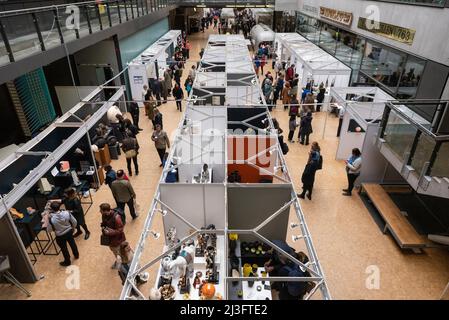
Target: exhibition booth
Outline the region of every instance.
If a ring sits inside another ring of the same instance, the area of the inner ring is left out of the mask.
[[[229,77],[229,64],[238,61],[228,55],[217,58],[219,52],[212,48],[220,42],[221,52],[228,52],[226,46],[244,48],[246,41],[242,36],[222,36],[210,36],[201,65],[221,64],[225,70],[209,72],[204,68],[199,69],[186,110],[186,115],[181,121],[150,209],[123,288],[121,299],[180,300],[247,300],[284,299],[270,286],[274,281],[299,289],[297,300],[314,298],[331,299],[325,280],[279,144],[279,140],[270,114],[261,94],[260,85],[249,60],[252,70],[242,74],[245,78]],[[229,99],[238,98],[238,94],[231,90],[235,81],[243,88],[257,88],[258,98],[247,105],[231,104]],[[264,263],[276,256],[295,272],[285,275],[271,274],[264,269]],[[151,239],[158,239],[162,233],[165,241],[162,253],[151,254]],[[164,229],[159,231],[154,223],[157,215],[161,215]],[[211,97],[218,94],[216,89],[222,89],[226,96],[226,101]],[[149,272],[149,281],[143,284],[140,279],[144,272]],[[242,58],[250,55],[246,48],[238,53]],[[195,93],[205,91],[207,95],[200,96]]]
[[[349,85],[351,74],[351,69],[328,53],[297,33],[276,33],[275,50],[282,61],[286,61],[288,65],[295,64],[296,73],[298,73],[301,86],[304,87],[310,82],[313,86],[319,86],[322,82],[327,90],[331,87],[345,87]]]
[[[273,46],[275,38],[275,34],[267,25],[260,23],[259,23],[252,28],[250,32],[251,41],[254,48],[259,48],[260,44],[265,43],[263,44],[268,44],[271,46]]]
[[[132,98],[138,102],[139,106],[143,106],[142,95],[143,85],[151,83],[152,80],[157,79],[163,76],[165,69],[169,67],[176,48],[180,48],[182,45],[182,36],[180,30],[171,30],[163,36],[140,54],[140,55],[130,62],[128,64],[128,75]]]
[[[376,145],[379,129],[386,103],[394,99],[384,91],[377,87],[354,87],[336,88],[330,89],[331,103],[335,108],[339,110],[343,108],[344,114],[341,120],[340,137],[336,155],[336,159],[341,160],[347,160],[350,156],[353,148],[358,148],[362,152],[364,164],[361,170],[360,176],[357,184],[373,182],[396,182],[401,181],[397,173],[387,160],[382,155]]]
[[[11,265],[11,272],[20,282],[34,282],[38,279],[33,266],[39,255],[59,255],[59,250],[55,243],[54,236],[46,231],[42,224],[42,214],[46,211],[49,200],[62,198],[67,187],[73,188],[81,200],[85,213],[87,213],[92,204],[91,189],[96,189],[103,181],[103,163],[110,160],[109,146],[104,144],[96,148],[91,147],[96,144],[99,123],[109,125],[107,113],[113,106],[122,112],[127,112],[124,102],[124,89],[120,87],[99,87],[90,94],[63,116],[58,119],[37,136],[29,141],[0,163],[0,185],[2,205],[0,211],[0,254],[8,255]],[[104,98],[113,94],[109,100]]]

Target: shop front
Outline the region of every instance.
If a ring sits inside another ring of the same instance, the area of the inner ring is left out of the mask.
[[[398,46],[403,45],[412,45],[415,40],[417,30],[387,23],[381,21],[375,23],[368,19],[361,17],[356,18],[354,13],[323,7],[304,6],[302,11],[297,13],[297,20],[296,31],[353,69],[351,86],[376,86],[380,87],[394,97],[400,99],[437,99],[441,97],[446,81],[435,83],[429,75],[431,69],[438,68],[437,73],[445,80],[449,74],[449,68],[441,64],[413,55],[406,51],[397,49],[382,42],[374,40],[369,37],[358,34],[352,30],[356,29],[371,34],[377,38],[381,37],[390,42],[397,42]]]

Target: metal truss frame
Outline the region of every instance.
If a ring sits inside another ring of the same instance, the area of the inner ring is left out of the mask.
[[[245,230],[233,230],[228,228],[228,214],[225,215],[225,228],[218,230],[202,230],[192,224],[179,212],[171,208],[160,199],[160,184],[155,193],[150,210],[146,218],[143,230],[135,250],[134,257],[132,262],[120,296],[121,300],[136,299],[130,294],[133,289],[137,294],[139,299],[146,299],[146,297],[137,287],[135,278],[138,274],[152,266],[166,255],[179,248],[188,240],[193,238],[202,233],[211,233],[224,234],[225,238],[224,253],[228,258],[228,234],[235,233],[252,235],[273,248],[273,249],[310,273],[311,277],[269,277],[273,281],[315,282],[315,286],[304,299],[308,300],[315,295],[319,289],[321,293],[321,298],[326,300],[331,299],[323,271],[319,262],[294,186],[277,138],[275,144],[253,156],[245,160],[247,164],[255,167],[281,180],[285,186],[291,188],[291,199],[268,217],[268,218],[253,229]],[[155,258],[141,265],[141,259],[146,246],[154,218],[158,212],[174,215],[184,223],[193,229],[193,233],[183,238],[177,245],[164,251]],[[302,234],[296,238],[304,242],[310,262],[305,265],[264,237],[259,231],[281,214],[289,214],[293,209]],[[237,123],[259,130],[248,122],[259,117],[266,116],[269,121],[269,131],[275,134],[273,121],[269,112],[257,78],[253,74],[262,104],[253,104],[243,107],[266,107],[266,112],[248,118]],[[278,157],[274,174],[263,168],[258,167],[253,161],[260,155],[277,149]],[[246,55],[250,56],[244,38],[236,39],[236,37],[222,35],[210,37],[206,50],[218,43],[223,47],[230,43],[240,43],[241,47],[245,47]],[[228,298],[227,285],[228,281],[268,280],[265,278],[229,277],[229,263],[225,263],[225,273],[223,277],[225,282],[225,298]],[[204,68],[199,67],[199,73],[216,66],[225,67],[224,75],[227,75],[225,62],[230,61],[226,59],[220,63],[207,61],[206,53],[201,61],[200,66],[204,63],[211,66]],[[161,182],[168,171],[178,167],[179,163],[173,166],[168,160],[161,176]],[[186,107],[201,110],[202,106],[193,105],[192,89],[191,96]],[[198,82],[198,77],[196,77],[193,87],[200,90],[205,90]],[[238,108],[243,106],[233,105],[212,106],[218,108]],[[227,208],[227,180],[223,182],[225,189],[225,205]],[[225,134],[225,163],[229,163],[227,159],[227,140]],[[173,158],[176,148],[171,148],[169,159]],[[284,177],[277,176],[276,171],[281,168]],[[182,129],[184,119],[178,124],[178,130]],[[236,183],[231,187],[247,186]],[[208,153],[203,147],[196,145],[199,149]],[[227,177],[227,166],[225,166],[225,177]],[[182,136],[175,139],[183,139]]]

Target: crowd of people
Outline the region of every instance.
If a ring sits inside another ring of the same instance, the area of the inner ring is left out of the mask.
[[[99,206],[101,217],[101,245],[108,246],[114,257],[113,268],[118,269],[123,282],[132,259],[132,249],[125,236],[126,217],[125,212],[126,205],[132,220],[138,218],[137,197],[129,177],[139,174],[138,156],[140,147],[137,137],[142,130],[139,125],[140,111],[138,103],[134,100],[128,107],[131,119],[126,119],[119,111],[107,116],[121,144],[121,148],[126,158],[127,174],[123,169],[114,170],[111,165],[104,166],[105,182],[109,187],[115,204],[103,203]],[[288,142],[293,143],[298,128],[297,141],[303,145],[309,145],[314,113],[321,110],[326,90],[323,83],[314,88],[312,83],[308,83],[299,94],[299,77],[294,64],[288,65],[277,57],[269,44],[262,43],[254,54],[254,67],[257,75],[264,75],[260,86],[270,111],[280,104],[288,113]],[[160,160],[160,167],[164,166],[170,146],[170,140],[163,128],[163,117],[159,107],[168,102],[168,97],[172,96],[176,103],[177,110],[182,111],[182,102],[185,97],[184,90],[189,96],[197,73],[197,66],[193,64],[183,84],[181,80],[186,61],[190,58],[191,44],[184,38],[182,44],[176,51],[164,72],[159,78],[149,80],[142,88],[142,97],[145,115],[151,122],[153,126],[151,137]],[[63,201],[51,203],[48,230],[55,233],[56,241],[62,252],[64,259],[59,265],[68,266],[72,263],[69,247],[75,260],[79,258],[79,253],[75,239],[84,233],[84,239],[88,240],[91,234],[84,218],[84,210],[74,189],[66,189]],[[298,194],[298,198],[312,200],[312,196],[316,172],[323,168],[323,157],[319,142],[313,141],[301,178],[302,186],[302,193]],[[250,11],[245,10],[236,16],[234,25],[230,26],[220,18],[220,11],[210,12],[202,21],[203,30],[211,26],[219,30],[232,28],[236,34],[242,31],[246,35],[254,24]],[[290,276],[307,276],[307,272],[273,252],[273,258],[265,264],[265,268],[271,275]],[[360,174],[362,163],[362,156],[360,150],[355,148],[346,163],[348,186],[343,191],[345,196],[351,196],[355,182]],[[294,299],[301,298],[307,290],[306,283],[277,283],[280,299]],[[309,259],[302,253],[297,253],[283,242],[278,245],[305,264]],[[272,119],[279,136],[281,146],[285,146],[278,120]],[[264,68],[272,58],[272,71],[264,72]],[[203,48],[200,53],[200,58],[205,53]]]
[[[215,30],[217,30],[219,34],[238,34],[242,33],[246,39],[249,34],[251,29],[256,25],[256,21],[252,12],[251,9],[246,9],[241,11],[237,10],[234,10],[234,17],[229,18],[222,16],[222,11],[219,9],[213,10],[207,12],[205,16],[201,18],[201,31],[204,32],[211,27]]]

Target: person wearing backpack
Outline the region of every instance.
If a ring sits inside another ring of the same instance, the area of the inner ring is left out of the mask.
[[[100,204],[100,212],[102,216],[101,228],[102,232],[101,241],[101,245],[108,246],[114,255],[115,261],[112,267],[114,269],[117,265],[117,256],[120,256],[120,250],[122,243],[126,241],[126,237],[124,231],[124,224],[121,215],[116,211],[111,209],[110,204],[106,203]]]
[[[79,252],[75,241],[73,235],[74,230],[77,225],[77,221],[69,211],[65,210],[60,210],[61,203],[57,201],[53,201],[50,205],[50,214],[48,218],[47,232],[54,232],[56,236],[56,242],[60,248],[64,258],[64,261],[58,263],[62,266],[66,267],[71,265],[70,254],[68,250],[67,243],[70,246],[75,259],[79,259]]]
[[[134,174],[132,172],[131,161],[134,163],[135,173],[137,175],[139,174],[138,159],[137,160],[138,152],[138,151],[140,147],[136,138],[131,135],[127,134],[123,140],[122,143],[122,149],[125,154],[126,158],[128,172],[130,177]]]
[[[118,207],[119,208],[124,211],[125,208],[126,203],[128,206],[133,220],[137,218],[138,216],[135,210],[134,203],[136,195],[132,186],[130,182],[124,179],[125,175],[124,170],[118,170],[116,174],[118,179],[114,181],[111,186],[111,190],[115,199],[116,199]]]
[[[301,180],[303,184],[303,192],[297,196],[300,198],[305,199],[306,193],[309,200],[312,200],[312,194],[315,178],[316,171],[318,170],[320,161],[321,161],[321,156],[320,152],[321,152],[319,144],[317,142],[313,142],[312,145],[311,150],[309,154],[309,158],[302,175]]]

